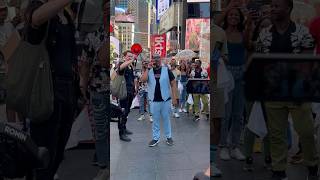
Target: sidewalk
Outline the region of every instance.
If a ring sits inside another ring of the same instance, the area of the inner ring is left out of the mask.
[[[136,121],[139,117],[137,110],[132,110],[128,118],[127,128],[134,133],[134,134],[129,137],[133,140],[130,143],[119,141],[117,123],[111,123],[111,127],[110,137],[111,143],[110,147],[111,161],[111,180],[187,180],[192,179],[195,174],[200,171],[204,171],[209,165],[210,156],[209,151],[210,130],[209,123],[206,119],[201,120],[197,123],[193,121],[192,117],[184,113],[180,113],[181,118],[171,118],[172,126],[173,139],[175,143],[174,146],[168,146],[165,142],[164,133],[161,134],[161,140],[157,147],[148,147],[148,143],[151,141],[152,137],[151,129],[152,125],[148,118],[144,121]]]

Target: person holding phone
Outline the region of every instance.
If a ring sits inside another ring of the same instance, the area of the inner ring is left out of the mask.
[[[120,100],[120,106],[124,111],[123,115],[118,123],[119,134],[120,140],[127,142],[129,142],[132,140],[126,135],[130,135],[134,133],[128,130],[126,126],[127,120],[133,100],[135,96],[135,83],[134,68],[135,68],[134,64],[137,57],[137,56],[130,51],[128,50],[123,53],[123,61],[120,62],[119,65],[117,72],[120,75],[124,75],[126,82],[127,94],[127,98],[122,100]]]
[[[168,67],[162,66],[161,57],[158,55],[154,55],[149,65],[148,69],[145,70],[141,79],[142,82],[148,82],[148,97],[150,101],[150,106],[153,119],[153,123],[152,127],[153,137],[149,144],[149,147],[153,147],[157,145],[160,141],[160,119],[163,120],[165,136],[166,136],[166,143],[170,146],[174,145],[173,141],[171,129],[171,124],[170,120],[171,114],[171,102],[177,108],[177,85],[174,76],[172,72]]]
[[[202,102],[204,107],[203,108],[203,112],[209,119],[209,111],[208,100],[208,96],[205,94],[193,94],[195,116],[195,120],[194,121],[198,122],[200,119],[200,108],[201,110],[200,103],[200,98]],[[195,68],[191,73],[192,78],[201,79],[206,79],[208,78],[208,74],[206,70],[202,68],[202,61],[199,59],[195,59]],[[201,90],[201,86],[197,86],[200,87],[200,92]]]
[[[278,180],[283,180],[288,179],[287,174],[288,141],[287,131],[288,127],[288,117],[290,113],[294,124],[293,125],[299,136],[299,139],[303,152],[304,165],[306,165],[309,171],[307,179],[310,180],[318,180],[319,178],[318,168],[319,158],[316,150],[316,146],[314,134],[314,123],[312,113],[311,103],[307,102],[279,101],[265,101],[265,107],[268,124],[268,131],[270,139],[270,151],[272,162],[273,179]],[[314,50],[314,40],[307,27],[294,22],[291,18],[291,14],[294,4],[293,0],[271,0],[271,17],[272,25],[263,29],[259,34],[257,42],[258,47],[257,52],[267,54],[287,53],[290,54],[312,54]]]

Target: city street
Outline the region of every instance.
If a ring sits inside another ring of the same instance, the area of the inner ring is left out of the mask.
[[[110,147],[111,155],[111,180],[190,180],[197,172],[205,170],[209,165],[209,160],[210,156],[209,151],[209,123],[206,119],[201,120],[197,123],[192,120],[187,114],[183,113],[180,118],[171,118],[174,146],[168,146],[165,142],[164,134],[162,133],[162,138],[158,146],[152,148],[147,146],[151,138],[151,124],[148,118],[144,121],[137,121],[139,115],[137,110],[133,110],[130,114],[128,119],[127,128],[133,132],[134,134],[129,137],[133,140],[130,143],[119,141],[117,123],[111,123],[111,143]]]

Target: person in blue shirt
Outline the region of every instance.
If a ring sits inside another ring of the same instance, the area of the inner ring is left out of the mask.
[[[176,93],[177,91],[177,87],[174,75],[168,68],[161,65],[161,59],[159,55],[155,55],[149,64],[149,68],[144,71],[141,80],[143,82],[148,82],[148,98],[150,102],[151,113],[153,117],[153,127],[152,125],[153,138],[149,144],[150,147],[154,147],[159,143],[160,139],[160,119],[164,120],[163,124],[165,129],[166,141],[168,145],[173,145],[173,141],[172,137],[170,117],[171,111],[171,102],[176,108],[177,104],[177,97]]]

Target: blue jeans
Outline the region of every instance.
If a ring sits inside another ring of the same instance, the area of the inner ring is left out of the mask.
[[[153,119],[152,132],[153,130],[153,140],[159,140],[160,138],[160,119],[164,120],[163,121],[163,122],[166,138],[170,138],[172,137],[171,128],[170,115],[171,117],[171,100],[167,100],[169,101],[155,102],[150,102],[151,107],[151,111]]]
[[[183,89],[181,93],[180,94],[179,101],[181,109],[182,108],[184,108],[187,98],[187,91],[186,86],[187,82],[181,82],[182,86],[183,84]]]
[[[240,66],[239,69],[236,66],[235,69],[229,69],[234,77],[234,81],[235,85],[233,90],[229,93],[229,99],[226,105],[225,118],[222,120],[221,125],[221,134],[220,145],[225,146],[229,145],[228,144],[228,137],[230,133],[231,141],[230,143],[231,147],[238,147],[240,142],[240,138],[243,127],[245,103],[244,92],[243,76],[243,71],[240,70]]]
[[[145,110],[145,105],[144,107],[145,103],[145,99],[147,102],[148,110],[150,113],[150,106],[148,100],[148,92],[144,90],[143,91],[139,91],[139,112],[141,115],[144,114]]]
[[[110,108],[109,95],[107,94],[102,94],[94,92],[92,92],[92,96],[91,99],[93,107],[94,120],[96,125],[96,149],[97,159],[100,167],[110,167],[108,166],[109,158],[109,131],[108,133],[109,127],[109,121],[108,112]]]

